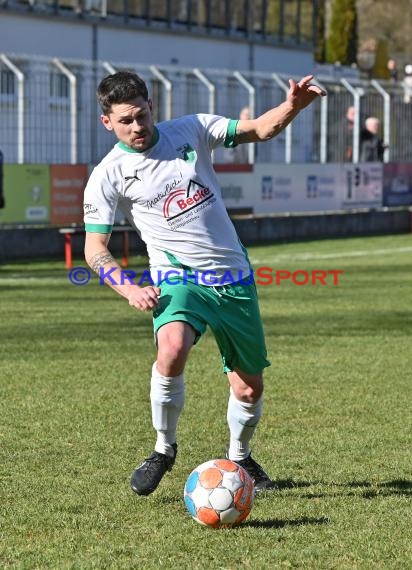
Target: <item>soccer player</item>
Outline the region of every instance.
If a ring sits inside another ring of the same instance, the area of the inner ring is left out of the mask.
[[[90,267],[101,275],[111,271],[106,282],[136,310],[152,312],[157,351],[157,356],[152,368],[150,395],[153,426],[157,433],[154,450],[132,474],[130,487],[139,495],[148,495],[154,491],[167,471],[173,467],[177,455],[176,429],[184,401],[184,368],[190,351],[209,325],[216,339],[230,387],[227,415],[230,436],[227,457],[242,466],[252,477],[256,491],[268,490],[275,484],[251,455],[250,442],[262,414],[263,370],[269,365],[253,275],[246,252],[227,213],[211,160],[211,151],[220,145],[231,148],[238,144],[270,140],[285,128],[298,113],[325,92],[311,82],[312,76],[306,76],[297,83],[292,79],[285,102],[253,120],[233,120],[221,116],[198,114],[154,124],[152,105],[145,82],[136,74],[122,71],[105,77],[98,86],[97,95],[102,110],[101,121],[106,129],[113,132],[119,141],[93,171],[85,190],[85,257]],[[117,206],[121,208],[147,246],[152,280],[146,287],[125,279],[108,246]]]

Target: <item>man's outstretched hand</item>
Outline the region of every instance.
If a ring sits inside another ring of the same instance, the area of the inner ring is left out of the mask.
[[[326,96],[327,93],[317,85],[310,83],[314,76],[313,75],[309,75],[302,78],[299,82],[295,82],[293,79],[289,79],[290,88],[286,99],[291,102],[294,107],[300,110],[306,107],[318,97]]]

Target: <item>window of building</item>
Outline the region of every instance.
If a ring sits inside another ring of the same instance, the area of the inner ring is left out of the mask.
[[[301,0],[300,15],[300,41],[310,43],[313,41],[313,21],[315,10],[312,2],[310,2],[307,0]]]
[[[228,24],[227,19],[227,10],[228,0],[223,1],[217,0],[209,0],[210,6],[210,25],[212,28],[225,30]]]
[[[299,9],[301,3],[300,0],[286,0],[284,3],[284,25],[283,36],[289,38],[294,39],[298,39],[300,34],[298,28],[299,20],[298,22]]]
[[[146,0],[127,0],[127,7],[128,15],[132,17],[137,17],[135,18],[143,19],[147,17],[148,8],[148,4]],[[122,12],[125,5],[120,6]],[[108,5],[110,5],[110,0],[108,0]]]
[[[314,6],[312,0],[267,0],[265,3],[266,7],[265,22],[265,35],[273,38],[279,41],[285,41],[299,43],[312,41],[312,22]]]
[[[169,11],[168,2],[164,0],[152,0],[149,4],[149,13],[148,17],[152,20],[162,22],[167,22],[169,15]]]
[[[191,0],[190,9],[191,24],[197,25],[203,27],[207,26],[209,16],[209,12],[210,12],[208,4],[208,0]]]
[[[249,3],[249,15],[248,19],[249,23],[249,34],[263,34],[265,25],[266,16],[267,2],[263,0],[257,0]]]
[[[191,3],[186,0],[176,0],[172,2],[170,7],[171,11],[171,16],[172,22],[181,23],[185,23],[189,21],[189,12],[191,7]]]
[[[136,15],[135,12],[140,9],[135,5],[141,5],[137,0],[129,1],[127,11],[125,9],[125,4],[124,0],[106,0],[106,9],[107,15],[122,16],[126,19],[124,20],[127,21],[126,16],[127,12],[131,15]]]

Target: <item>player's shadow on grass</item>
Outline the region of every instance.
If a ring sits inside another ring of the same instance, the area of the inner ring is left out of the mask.
[[[387,496],[403,496],[412,497],[412,481],[400,479],[378,483],[366,481],[352,481],[347,483],[333,484],[327,485],[346,489],[343,491],[337,491],[303,494],[301,498],[315,499],[318,498],[346,496],[358,497],[366,499],[370,499]],[[346,488],[352,489],[347,490]]]
[[[297,481],[293,479],[279,479],[274,481],[275,485],[275,490],[294,489],[294,488],[309,487],[313,485],[314,484],[313,482],[305,481]]]
[[[282,528],[290,526],[292,527],[310,525],[321,525],[330,523],[330,519],[327,517],[321,517],[317,518],[309,517],[301,517],[303,518],[293,519],[288,520],[286,519],[278,519],[256,520],[248,520],[243,523],[241,527],[266,528]]]
[[[412,481],[400,479],[398,480],[394,480],[378,483],[374,483],[366,481],[354,481],[347,484],[348,487],[362,489],[361,495],[365,498],[373,498],[379,496],[399,495],[412,496]]]

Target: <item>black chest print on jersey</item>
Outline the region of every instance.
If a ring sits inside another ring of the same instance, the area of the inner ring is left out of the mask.
[[[142,179],[138,176],[138,170],[135,170],[133,175],[126,176],[125,175],[124,180],[126,183],[126,190],[129,189],[132,184],[137,181],[141,182]]]
[[[136,168],[133,175],[130,175],[124,176],[124,192],[126,193],[131,187],[131,186],[137,182],[139,183],[143,180],[138,176],[139,172]]]
[[[125,176],[124,180],[126,181],[134,179],[140,181],[141,181],[141,177],[140,179],[138,175],[138,170],[135,170],[133,175],[131,176]]]

